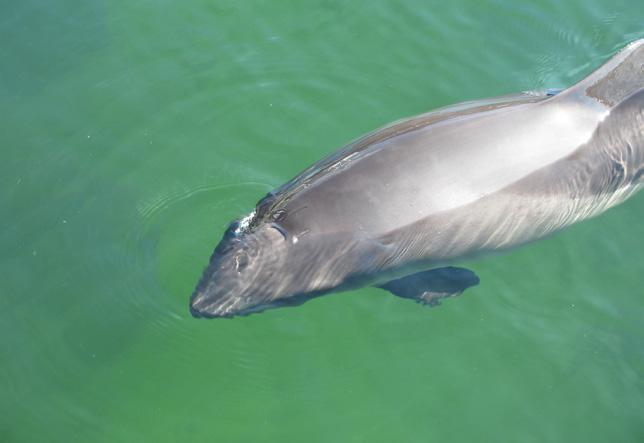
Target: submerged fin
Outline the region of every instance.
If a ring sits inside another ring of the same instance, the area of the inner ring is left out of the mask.
[[[393,294],[400,297],[414,299],[419,303],[426,304],[433,306],[439,305],[442,298],[452,297],[460,294],[469,287],[476,285],[481,281],[473,271],[464,268],[452,267],[444,267],[421,272],[409,275],[402,278],[391,281],[377,287],[387,290]]]

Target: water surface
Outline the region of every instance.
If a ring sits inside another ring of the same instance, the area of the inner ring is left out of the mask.
[[[201,442],[411,442],[422,441],[567,442],[644,441],[644,336],[642,289],[644,265],[644,195],[638,196],[606,214],[529,247],[469,264],[481,276],[481,285],[433,310],[370,288],[317,299],[295,309],[281,309],[230,321],[194,320],[188,313],[188,297],[229,220],[250,211],[257,200],[310,164],[367,131],[397,119],[456,102],[533,89],[564,87],[576,82],[627,42],[644,36],[644,18],[639,0],[393,2],[320,0],[302,3],[254,1],[25,1],[0,4],[0,140],[3,157],[0,167],[2,229],[0,238],[0,441],[6,442]]]

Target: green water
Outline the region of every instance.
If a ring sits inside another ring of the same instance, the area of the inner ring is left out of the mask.
[[[294,309],[280,309],[236,320],[195,320],[188,313],[188,297],[229,220],[250,211],[260,197],[321,157],[361,134],[396,119],[455,102],[523,90],[571,85],[629,41],[644,37],[644,16],[640,0],[394,2],[317,0],[308,2],[250,1],[29,1],[0,2],[0,215],[0,442],[613,442],[644,442],[644,222],[644,194],[603,215],[529,247],[469,264],[481,276],[482,284],[432,310],[372,288],[320,298]]]

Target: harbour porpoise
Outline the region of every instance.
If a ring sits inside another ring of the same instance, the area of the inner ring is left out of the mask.
[[[595,216],[633,195],[644,184],[644,39],[632,42],[578,84],[559,92],[523,93],[455,105],[394,123],[360,138],[312,166],[261,199],[251,213],[231,223],[216,248],[190,300],[190,310],[195,317],[230,317],[282,306],[295,306],[317,296],[371,285],[431,306],[480,282],[474,271],[453,266],[459,261],[533,242],[578,221]]]

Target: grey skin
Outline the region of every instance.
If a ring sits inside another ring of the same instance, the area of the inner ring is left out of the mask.
[[[251,214],[231,224],[221,240],[191,298],[191,313],[198,317],[230,317],[282,306],[293,306],[320,295],[370,285],[379,286],[398,295],[432,305],[479,282],[472,271],[448,265],[489,252],[509,249],[541,238],[574,223],[596,215],[625,200],[642,186],[644,173],[644,40],[634,41],[581,82],[555,95],[527,93],[452,106],[392,124],[365,136],[309,168],[262,199]]]

